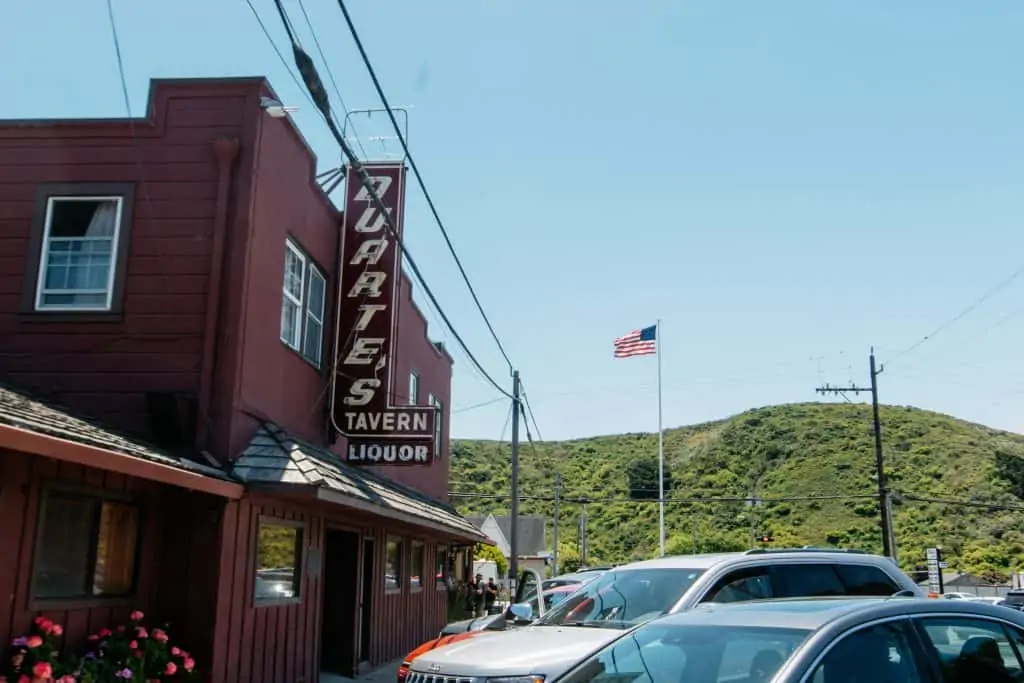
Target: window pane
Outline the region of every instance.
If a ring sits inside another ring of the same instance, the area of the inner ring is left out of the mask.
[[[56,294],[48,292],[44,292],[41,300],[42,306],[53,307],[57,306],[64,307],[69,307],[74,306],[79,307],[102,308],[107,305],[107,297],[106,293],[100,294],[86,294],[82,293],[70,294]]]
[[[865,565],[836,565],[835,569],[844,585],[849,596],[890,596],[899,591],[899,586],[883,571],[879,568]]]
[[[808,636],[809,631],[797,629],[732,626],[671,626],[654,623],[623,637],[614,644],[585,660],[579,668],[564,679],[568,683],[723,683],[727,681],[739,683],[759,683],[769,681],[774,674]]]
[[[993,681],[1009,681],[1020,676],[1021,670],[1014,648],[1000,624],[980,619],[970,619],[938,617],[924,619],[920,621],[929,640],[936,650],[942,664],[944,681],[951,683]]]
[[[122,503],[102,502],[96,548],[96,557],[92,591],[94,595],[125,595],[131,592],[134,586],[136,557],[139,529],[137,508]]]
[[[115,199],[90,199],[54,198],[51,202],[50,222],[48,235],[53,238],[109,237],[114,235],[119,201]]]
[[[257,564],[254,590],[256,599],[261,600],[287,599],[299,597],[299,584],[302,535],[301,528],[279,525],[264,521],[260,525],[258,533]]]
[[[828,652],[815,671],[812,680],[816,683],[847,683],[851,681],[897,681],[908,683],[919,683],[923,680],[918,669],[902,623],[887,623],[858,631],[843,638]]]
[[[435,581],[438,586],[447,586],[447,559],[448,549],[446,545],[438,545],[436,549],[435,562]]]
[[[779,583],[775,597],[806,597],[829,596],[842,596],[846,594],[846,589],[839,579],[832,564],[799,564],[781,565],[776,567],[776,577]]]
[[[288,298],[284,297],[282,301],[281,322],[281,340],[290,347],[297,350],[299,347],[301,329],[300,320],[300,316],[301,310],[299,306]]]
[[[399,589],[401,585],[402,568],[401,564],[402,542],[399,538],[389,536],[386,545],[385,572],[385,587],[390,590],[393,589]]]
[[[324,315],[325,287],[325,280],[316,270],[311,268],[310,272],[308,304],[308,313],[318,321],[322,323]]]
[[[722,603],[767,599],[775,597],[771,580],[765,568],[758,568],[731,572],[717,582],[715,586],[708,594],[705,600]]]
[[[309,360],[319,367],[321,361],[323,329],[321,323],[313,319],[311,313],[307,320],[305,338],[303,344],[303,355]]]
[[[296,301],[301,302],[303,298],[305,264],[303,259],[292,247],[288,246],[285,253],[284,290],[287,294],[291,295]]]
[[[38,543],[34,576],[34,595],[38,598],[69,598],[87,596],[90,591],[89,571],[96,512],[96,501],[87,498],[51,492],[43,496],[40,509],[42,529]]]
[[[418,403],[419,387],[419,376],[414,372],[409,375],[408,401],[409,405],[415,405]]]
[[[424,554],[424,545],[420,542],[413,542],[411,546],[411,559],[410,586],[414,588],[422,588],[423,584]]]

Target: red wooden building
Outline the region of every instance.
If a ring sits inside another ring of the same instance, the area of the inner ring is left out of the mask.
[[[331,428],[331,400],[344,218],[315,182],[315,159],[291,119],[268,116],[263,97],[276,97],[262,78],[153,82],[145,119],[0,121],[0,550],[0,634],[0,643],[25,631],[39,613],[65,624],[67,649],[138,608],[170,624],[215,683],[316,683],[322,671],[346,675],[402,655],[444,625],[448,598],[446,580],[457,550],[485,539],[448,505],[448,415],[452,358],[430,338],[405,276],[397,278],[392,401],[437,408],[436,451],[428,464],[353,466],[343,460],[347,441]]]

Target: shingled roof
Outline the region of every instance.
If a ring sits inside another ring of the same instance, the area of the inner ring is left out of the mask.
[[[0,383],[0,424],[25,430],[32,433],[63,439],[70,442],[124,455],[136,459],[226,481],[234,481],[226,472],[181,456],[171,454],[140,439],[126,435],[90,419],[73,415],[65,409],[31,396],[24,391]]]
[[[293,486],[341,494],[344,498],[340,503],[421,526],[438,528],[444,532],[477,542],[490,542],[479,529],[451,507],[367,469],[349,466],[330,450],[309,443],[292,436],[273,422],[263,422],[240,458],[236,460],[232,471],[235,476],[250,485]]]

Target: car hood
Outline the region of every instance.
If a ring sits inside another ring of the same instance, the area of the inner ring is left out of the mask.
[[[431,675],[470,677],[511,676],[542,674],[549,680],[560,675],[591,653],[622,634],[623,630],[564,626],[531,626],[504,633],[497,633],[487,638],[475,638],[448,645],[421,655],[412,662],[411,671]]]
[[[504,630],[505,624],[505,619],[503,615],[489,615],[484,617],[467,619],[450,623],[445,626],[441,631],[441,635],[448,635],[466,632],[470,631],[483,630],[489,627],[494,626],[491,630]]]

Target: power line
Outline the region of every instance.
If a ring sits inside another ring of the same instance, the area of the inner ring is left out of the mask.
[[[462,407],[451,411],[451,414],[457,414],[477,409],[495,404],[507,400],[504,396],[496,398],[490,400]]]
[[[1003,511],[1024,511],[1024,505],[1019,505],[995,503],[987,503],[980,501],[957,499],[935,498],[902,493],[898,493],[893,495],[897,501],[903,500],[952,506],[961,506]]]
[[[322,48],[312,22],[305,7],[303,0],[298,0],[298,5],[303,16],[317,51],[324,65],[335,94],[337,95],[339,103],[347,118],[349,109],[344,100]],[[355,137],[355,141],[363,155],[364,159],[368,159],[368,155],[359,136],[354,124],[352,124],[353,133]]]
[[[511,370],[513,365],[482,306],[482,305],[457,253],[415,161],[374,69],[347,9],[344,0],[338,0],[338,4],[378,95],[383,104],[414,175],[453,258],[478,310],[507,364]]]
[[[940,325],[913,344],[889,359],[890,366],[894,360],[912,352],[971,313],[991,297],[1008,286],[1024,273],[1024,266],[1021,266],[1009,276],[985,292],[964,309],[954,316]]]
[[[440,305],[413,258],[399,235],[390,213],[378,195],[373,182],[362,163],[354,153],[332,118],[329,98],[313,61],[298,42],[280,0],[274,0],[277,10],[292,46],[293,55],[299,72],[317,108],[322,115],[330,131],[358,176],[371,201],[379,212],[388,230],[423,290],[452,335],[475,367],[493,386],[499,392],[512,399],[511,394],[499,384],[489,375],[469,349]]]
[[[795,502],[834,500],[860,500],[877,498],[876,494],[825,494],[821,495],[790,496],[780,497],[757,497],[762,503]],[[647,499],[619,498],[612,497],[598,498],[587,496],[577,496],[561,495],[558,499],[563,503],[596,504],[647,503],[658,503],[657,498]],[[748,496],[728,496],[720,497],[665,498],[665,502],[688,504],[707,504],[748,502],[752,499]],[[462,491],[449,491],[448,496],[456,498],[506,499],[507,495],[466,492]],[[554,502],[555,496],[520,496],[520,500],[527,500],[543,502]]]

